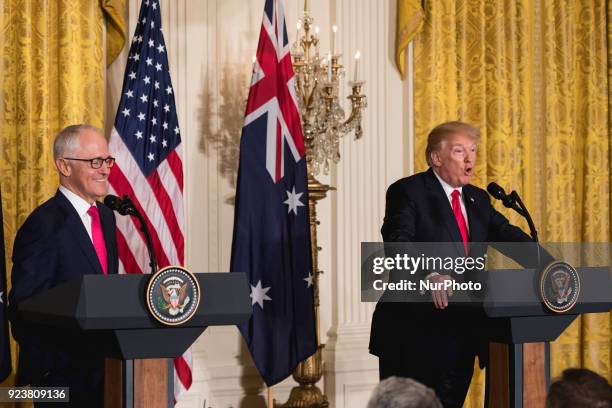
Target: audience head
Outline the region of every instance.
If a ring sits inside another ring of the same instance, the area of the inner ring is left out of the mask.
[[[374,390],[372,395],[368,403],[367,408],[442,408],[442,405],[433,390],[414,380],[407,378],[396,377],[392,376],[380,382]]]
[[[561,377],[551,385],[549,391],[546,402],[546,408],[612,408],[612,388],[606,379],[587,369],[582,369],[572,368],[564,371]]]

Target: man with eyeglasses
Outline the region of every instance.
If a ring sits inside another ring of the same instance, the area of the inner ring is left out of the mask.
[[[55,350],[47,344],[44,333],[37,332],[19,321],[16,310],[20,301],[62,283],[79,277],[85,274],[117,274],[118,263],[115,216],[111,210],[97,201],[108,193],[108,177],[115,160],[109,153],[107,140],[100,129],[84,124],[69,126],[59,132],[55,139],[53,151],[54,159],[59,175],[60,186],[55,196],[36,208],[20,228],[15,239],[13,254],[12,287],[9,297],[9,309],[14,337],[19,342],[20,348],[16,385],[21,386],[28,384],[41,387],[69,387],[70,406],[103,406],[103,392],[104,360],[93,353],[82,354],[74,350]]]

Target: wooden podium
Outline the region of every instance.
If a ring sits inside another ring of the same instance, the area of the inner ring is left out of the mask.
[[[246,321],[252,312],[246,275],[242,273],[203,273],[196,275],[201,291],[200,303],[194,316],[187,322],[178,326],[165,326],[150,316],[145,302],[146,288],[150,275],[86,275],[79,279],[64,283],[21,302],[18,307],[20,319],[46,333],[52,347],[69,347],[106,357],[105,368],[105,407],[122,408],[140,407],[165,408],[172,405],[171,379],[168,378],[169,359],[180,356],[189,348],[208,326],[221,325],[235,325]]]
[[[581,283],[580,293],[577,304],[569,311],[564,313],[556,313],[549,310],[541,302],[538,289],[539,277],[535,270],[528,269],[514,270],[494,270],[488,272],[486,295],[483,304],[483,309],[487,317],[486,331],[489,339],[489,363],[487,369],[487,384],[485,393],[486,407],[491,408],[540,408],[545,406],[545,400],[550,382],[550,361],[549,342],[555,340],[572,322],[579,314],[587,313],[608,312],[612,306],[612,287],[609,268],[604,267],[577,268]]]

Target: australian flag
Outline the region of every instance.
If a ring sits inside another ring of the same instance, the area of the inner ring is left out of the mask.
[[[305,147],[297,104],[291,58],[285,21],[283,0],[266,0],[263,19],[242,132],[236,197],[234,230],[230,271],[247,272],[253,313],[251,319],[239,327],[258,369],[266,384],[272,386],[289,376],[298,364],[317,350],[313,302],[313,280],[310,237]]]
[[[7,378],[11,372],[11,358],[9,336],[8,321],[6,299],[7,301],[5,255],[4,242],[2,209],[1,202],[2,204],[1,193],[0,196],[0,382]]]

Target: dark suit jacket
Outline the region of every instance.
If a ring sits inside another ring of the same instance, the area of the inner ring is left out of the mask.
[[[103,378],[103,360],[86,355],[77,355],[69,350],[59,351],[49,347],[45,334],[21,322],[17,313],[17,309],[19,302],[59,284],[80,277],[85,274],[102,274],[103,272],[92,242],[76,210],[64,195],[58,191],[56,195],[34,210],[18,231],[13,248],[13,268],[11,277],[12,287],[9,296],[9,313],[11,320],[13,335],[20,346],[18,367],[16,381],[17,385],[34,384],[44,384],[47,377],[53,377],[77,381],[86,389],[89,385],[85,378]],[[102,204],[97,203],[107,251],[108,274],[116,274],[118,270],[118,262],[115,217],[112,210]],[[71,390],[71,395],[79,390]]]
[[[464,255],[462,240],[454,214],[442,186],[431,169],[397,181],[388,188],[386,200],[386,213],[381,232],[385,242],[456,242],[457,252],[453,256]],[[391,356],[395,353],[405,353],[411,348],[419,352],[427,341],[419,338],[422,329],[434,325],[445,330],[444,335],[454,335],[459,332],[473,334],[483,324],[477,313],[473,319],[459,319],[451,314],[452,306],[443,310],[435,309],[431,301],[424,303],[379,301],[374,312],[370,338],[370,352],[379,357],[383,355]],[[508,220],[491,205],[488,194],[483,190],[472,185],[465,185],[462,190],[468,220],[470,241],[475,243],[496,242],[532,242],[531,238],[520,229],[510,224]],[[527,253],[505,253],[527,267],[536,267],[532,263],[535,257]],[[470,249],[470,256],[478,256],[486,251],[486,245]],[[428,272],[422,271],[421,278]]]

